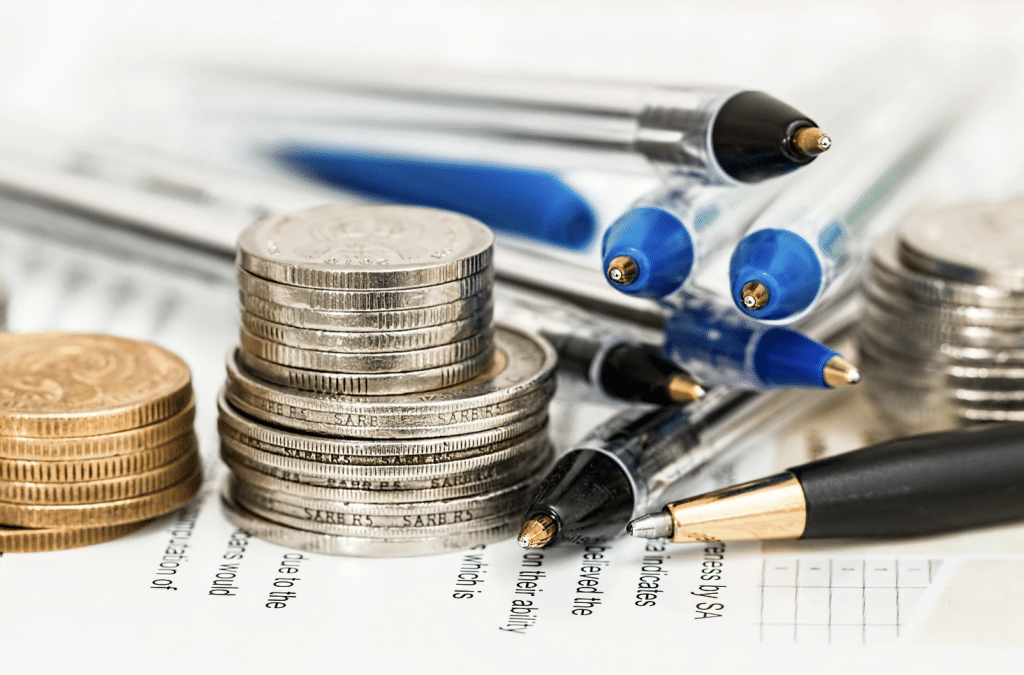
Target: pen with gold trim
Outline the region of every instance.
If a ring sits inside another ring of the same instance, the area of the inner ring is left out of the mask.
[[[626,531],[640,538],[666,538],[675,543],[694,542],[807,538],[912,536],[1004,522],[1024,518],[1024,424],[1014,422],[980,426],[897,439],[803,465],[769,477],[668,504],[661,512],[645,515],[632,521]]]

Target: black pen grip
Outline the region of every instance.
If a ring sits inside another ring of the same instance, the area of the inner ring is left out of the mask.
[[[800,482],[806,499],[806,526],[802,537],[901,536],[951,530],[1024,518],[1024,423],[999,423],[894,440],[790,469]]]

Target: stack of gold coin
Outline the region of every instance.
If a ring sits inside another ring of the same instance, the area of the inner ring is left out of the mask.
[[[858,335],[867,393],[887,415],[910,431],[945,428],[967,422],[1011,420],[1024,421],[1024,202],[970,203],[917,212],[898,231],[878,240],[865,283],[867,310]]]
[[[189,369],[179,358],[154,344],[104,335],[62,333],[0,334],[0,550],[7,552],[47,551],[82,546],[109,540],[134,531],[153,518],[177,509],[195,495],[201,484],[200,460],[193,425],[195,407]]]
[[[482,223],[458,214],[423,208],[328,206],[256,222],[240,236],[238,261],[242,316],[240,347],[227,359],[228,381],[220,401],[221,455],[232,471],[225,488],[226,513],[233,522],[256,535],[287,546],[338,554],[376,556],[415,555],[473,547],[515,534],[530,493],[554,454],[546,433],[547,405],[553,393],[554,352],[537,337],[492,324],[492,234]]]

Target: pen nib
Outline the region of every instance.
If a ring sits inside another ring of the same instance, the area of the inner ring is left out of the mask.
[[[828,150],[831,146],[831,138],[821,130],[816,127],[803,127],[795,132],[792,138],[793,147],[806,156],[813,157],[818,155]]]
[[[548,544],[558,532],[558,523],[551,515],[544,514],[533,517],[525,522],[516,540],[519,546],[525,549],[541,548]]]
[[[835,388],[854,385],[860,381],[860,375],[859,370],[840,356],[834,356],[825,363],[822,375],[825,382],[830,388]]]
[[[628,285],[635,281],[639,274],[639,269],[637,263],[633,258],[626,256],[618,256],[611,261],[606,274],[608,279],[613,283],[617,285]]]

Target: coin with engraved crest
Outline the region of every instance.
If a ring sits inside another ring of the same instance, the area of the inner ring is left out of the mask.
[[[154,344],[106,335],[64,333],[0,334],[0,434],[29,437],[54,437],[87,436],[115,433],[159,422],[183,410],[193,399],[189,367],[177,356]]]
[[[485,225],[469,217],[442,210],[402,206],[359,206],[327,205],[302,211],[268,217],[246,228],[239,238],[238,264],[240,268],[265,279],[308,288],[357,290],[414,288],[446,283],[476,274],[490,267],[494,236]]]

